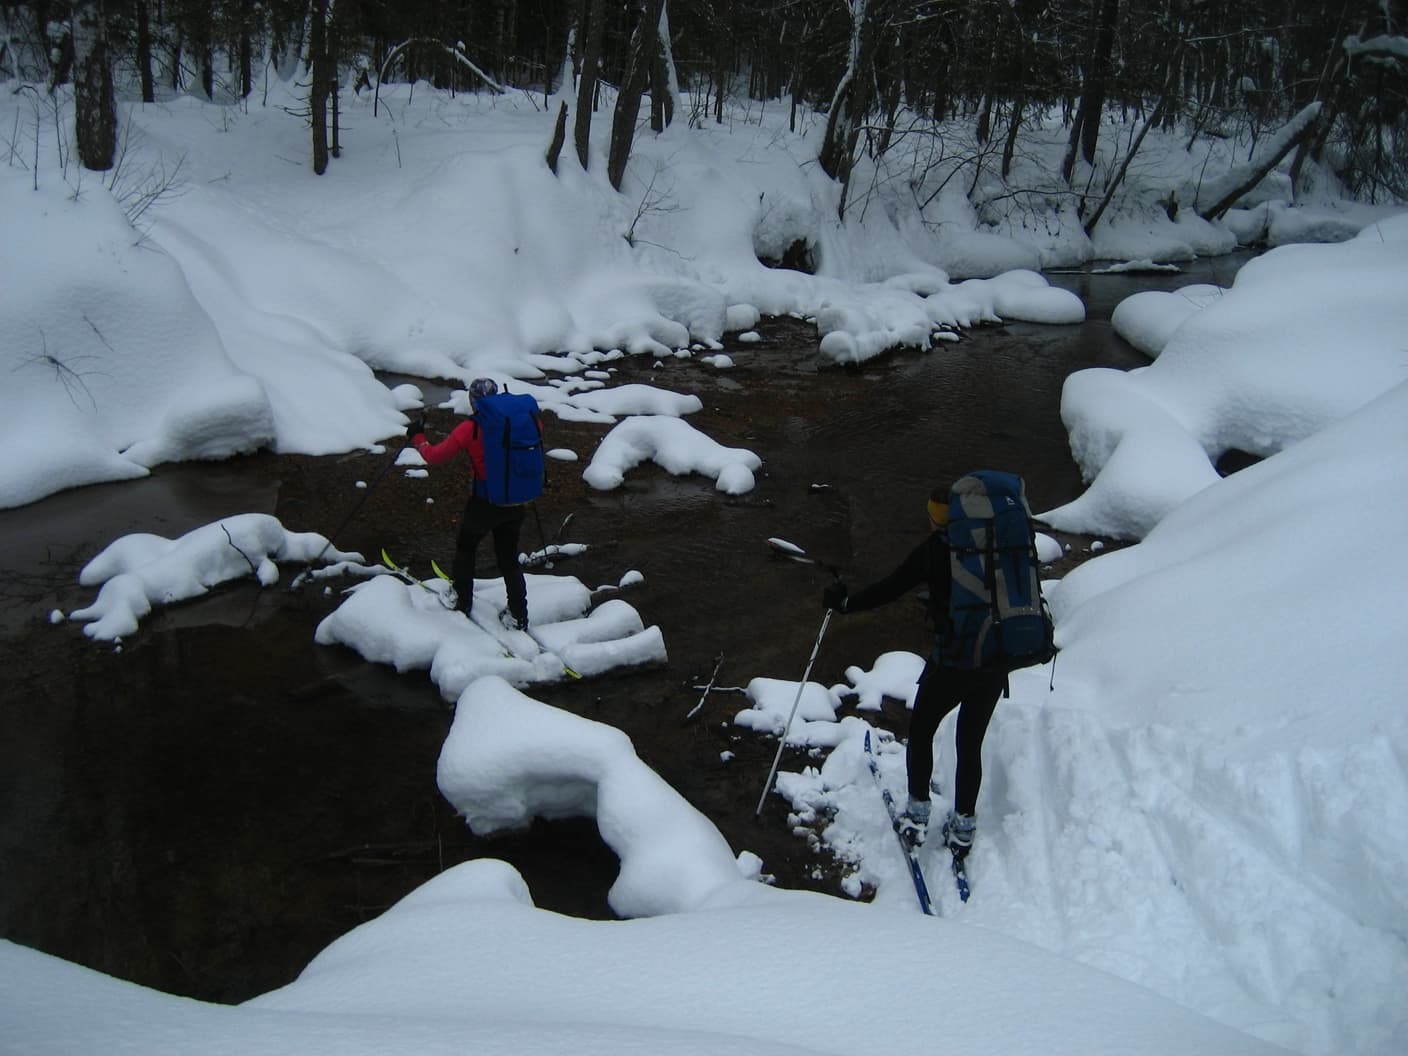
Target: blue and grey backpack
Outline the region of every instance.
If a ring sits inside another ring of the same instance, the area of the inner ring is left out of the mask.
[[[478,493],[495,505],[517,505],[532,501],[541,495],[544,487],[545,462],[537,401],[528,394],[500,393],[474,399],[474,416],[483,437],[485,480]]]
[[[1053,623],[1042,594],[1032,521],[1022,477],[1009,473],[982,469],[959,478],[950,489],[948,535],[952,581],[947,622],[940,644],[940,657],[945,665],[962,670],[1010,671],[1047,662],[1055,655]]]

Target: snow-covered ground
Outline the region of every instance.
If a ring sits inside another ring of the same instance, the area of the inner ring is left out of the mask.
[[[1,165],[0,365],[14,381],[0,390],[0,436],[26,453],[0,466],[0,507],[23,504],[63,488],[142,475],[161,461],[220,456],[272,442],[279,451],[319,454],[372,445],[401,431],[405,406],[372,376],[373,369],[466,381],[479,374],[530,382],[541,403],[565,417],[659,413],[595,403],[603,367],[623,353],[712,357],[723,332],[746,332],[763,312],[815,319],[825,355],[840,362],[863,360],[900,344],[927,348],[943,332],[998,319],[1061,323],[1083,318],[1081,302],[1029,269],[1096,258],[1177,260],[1228,250],[1258,227],[1239,214],[1227,225],[1209,225],[1185,209],[1176,223],[1144,199],[1196,182],[1220,160],[1154,134],[1141,155],[1142,190],[1115,204],[1091,241],[1071,213],[1040,214],[995,189],[980,215],[943,167],[925,169],[923,136],[907,136],[878,173],[861,164],[848,221],[836,222],[837,188],[814,165],[816,119],[792,135],[781,107],[748,120],[640,136],[621,194],[570,159],[555,178],[542,162],[553,118],[528,95],[451,97],[420,86],[383,86],[376,115],[366,94],[345,93],[342,116],[344,155],[319,179],[297,162],[308,150],[295,86],[271,83],[266,105],[214,106],[186,96],[124,108],[125,157],[115,192],[56,153],[62,118],[30,92],[0,93],[0,124],[15,141]],[[1340,238],[1384,212],[1337,202],[1286,208],[1273,177],[1255,209],[1276,211],[1278,237],[1291,240],[1335,217]],[[1044,187],[1064,137],[1059,125],[1037,128],[1011,179]],[[763,267],[797,242],[809,246],[817,274]],[[946,187],[918,214],[907,189],[911,178]],[[142,192],[158,195],[134,232],[123,211],[139,208]]]
[[[1341,211],[1359,236],[1336,245],[1283,245],[1244,268],[1231,288],[1126,302],[1116,323],[1156,360],[1138,372],[1081,371],[1067,383],[1062,410],[1090,491],[1047,517],[1057,527],[1143,540],[1091,561],[1050,589],[1062,651],[1056,667],[1017,676],[989,732],[971,901],[960,907],[933,849],[925,861],[945,919],[922,919],[859,747],[879,695],[908,698],[917,657],[856,657],[844,687],[810,687],[789,738],[818,748],[813,768],[778,776],[798,826],[853,863],[849,891],[877,888],[873,905],[767,887],[765,869],[644,767],[621,732],[545,706],[524,693],[579,662],[596,670],[663,659],[671,628],[644,628],[629,603],[562,575],[529,580],[542,641],[507,641],[443,609],[437,588],[367,574],[316,632],[406,671],[423,669],[458,706],[437,772],[443,794],[481,831],[560,814],[591,814],[623,864],[611,903],[634,920],[589,923],[540,911],[507,865],[477,861],[449,871],[323,952],[294,984],[234,1009],[165,996],[0,943],[0,1052],[705,1052],[889,1053],[947,1048],[1006,1053],[1399,1053],[1408,1049],[1408,667],[1402,527],[1408,512],[1408,220]],[[322,453],[398,439],[419,392],[382,386],[372,368],[459,379],[489,373],[535,394],[550,412],[614,426],[584,471],[606,488],[645,457],[740,492],[769,452],[725,451],[685,421],[699,401],[649,386],[610,388],[610,362],[623,353],[713,355],[721,335],[785,311],[817,319],[824,354],[844,362],[994,318],[1075,321],[1082,307],[1028,268],[1095,255],[1158,261],[1231,246],[1247,215],[1224,227],[1127,211],[1091,244],[1060,223],[1023,234],[1019,216],[981,226],[964,201],[940,200],[956,224],[945,239],[874,209],[838,228],[832,188],[804,161],[808,143],[753,124],[643,138],[622,196],[569,162],[557,180],[541,164],[550,119],[523,100],[445,96],[384,91],[382,118],[349,95],[344,116],[354,147],[319,180],[293,161],[306,153],[303,124],[276,108],[220,111],[186,98],[129,112],[145,158],[187,156],[185,193],[159,205],[140,240],[95,175],[0,164],[0,333],[1,505],[20,505],[67,486],[139,475],[157,463],[257,448]],[[338,572],[373,571],[326,540],[247,514],[173,540],[129,535],[93,560],[83,581],[102,590],[78,619],[100,640],[138,632],[142,613],[241,574],[270,584],[317,558]],[[780,731],[799,686],[759,670],[738,725]],[[766,270],[755,259],[801,237],[816,247],[818,275]],[[1269,200],[1255,206],[1283,232],[1322,228],[1315,216]],[[0,93],[0,128],[44,119],[21,94]],[[1229,446],[1269,457],[1225,481],[1211,467]],[[902,786],[901,749],[880,744],[884,780]],[[951,724],[944,725],[937,776],[952,773]]]

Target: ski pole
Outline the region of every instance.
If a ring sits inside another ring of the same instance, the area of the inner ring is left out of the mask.
[[[402,445],[391,459],[383,466],[364,491],[362,495],[347,516],[334,532],[328,536],[324,546],[314,558],[306,564],[290,583],[289,590],[296,589],[315,564],[319,562],[332,544],[333,538],[340,535],[360,510],[364,503],[392,466],[398,462],[401,455],[410,445]]]
[[[544,555],[548,553],[548,543],[543,528],[540,515],[535,501],[530,504],[533,512],[540,538]]]
[[[568,514],[561,523],[551,541],[545,541],[543,550],[534,555],[530,555],[523,563],[525,570],[540,567],[552,568],[552,548],[558,545],[566,528],[575,516],[575,512]],[[539,530],[541,536],[542,532],[540,523]]]
[[[787,721],[780,736],[778,749],[765,785],[755,810],[755,819],[760,816],[766,797],[771,789],[786,742],[787,735],[797,711],[812,668],[834,611],[828,608],[802,678]]]

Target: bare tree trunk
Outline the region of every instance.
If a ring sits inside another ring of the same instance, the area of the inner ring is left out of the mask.
[[[1014,15],[1015,31],[1013,35],[1016,51],[1018,78],[1011,104],[1011,115],[1008,129],[1004,144],[1001,166],[1001,174],[1004,180],[1009,176],[1015,153],[1015,146],[1025,107],[1026,83],[1026,55],[1025,42],[1026,34],[1019,18]]]
[[[327,0],[312,0],[310,15],[309,55],[310,79],[309,97],[312,135],[313,166],[315,174],[322,175],[326,171],[329,157],[327,131],[327,79],[324,74],[324,65],[326,61],[326,28]]]
[[[654,51],[651,67],[651,127],[657,133],[663,132],[673,121],[674,115],[679,108],[678,101],[679,90],[670,36],[667,4],[662,0],[657,28],[658,43]]]
[[[1093,165],[1104,106],[1108,90],[1108,78],[1119,0],[1098,0],[1093,16],[1091,47],[1078,110],[1072,127],[1070,144],[1063,165],[1063,177],[1068,183],[1072,180],[1077,142],[1081,155],[1087,163]]]
[[[51,94],[58,86],[69,83],[73,76],[74,52],[73,25],[66,23],[51,23],[43,32],[44,41],[50,58],[48,89]],[[62,27],[62,35],[54,38],[48,29]]]
[[[985,146],[990,138],[991,130],[991,118],[993,102],[992,92],[985,92],[980,107],[975,131],[976,139],[979,145]]]
[[[641,95],[645,82],[644,43],[644,28],[649,14],[641,9],[630,43],[626,63],[614,110],[608,150],[607,175],[612,188],[619,191],[633,140],[635,123],[640,109]]]
[[[136,63],[138,69],[142,100],[146,103],[154,102],[154,83],[152,67],[152,44],[150,26],[149,7],[145,0],[138,0],[136,7]]]
[[[213,40],[213,11],[204,11],[192,20],[193,35],[192,46],[195,53],[194,57],[198,65],[201,88],[207,99],[213,100],[214,91]]]
[[[506,60],[510,50],[507,46],[509,12],[505,0],[494,0],[492,18],[492,48],[490,69],[497,79],[503,79],[507,65]]]
[[[1339,114],[1339,102],[1341,93],[1337,89],[1330,92],[1330,98],[1317,120],[1315,129],[1301,140],[1295,157],[1289,169],[1289,176],[1293,196],[1299,194],[1302,189],[1302,174],[1305,162],[1310,159],[1318,160],[1321,156],[1329,135]]]
[[[567,102],[562,99],[554,129],[554,134],[546,155],[546,161],[551,172],[556,176],[562,148],[565,144],[568,109]]]
[[[1085,117],[1082,129],[1082,155],[1087,163],[1093,165],[1105,102],[1108,94],[1110,65],[1119,0],[1101,0],[1095,37],[1094,56],[1090,77],[1087,81],[1081,104]]]
[[[591,114],[594,108],[594,97],[596,93],[605,10],[605,0],[587,0],[583,32],[583,55],[578,87],[577,106],[574,128],[574,140],[578,158],[584,170],[588,167]]]
[[[1093,213],[1082,226],[1087,238],[1091,235],[1125,178],[1133,160],[1148,132],[1160,122],[1164,111],[1174,105],[1174,94],[1182,59],[1182,47],[1180,44],[1168,61],[1165,71],[1163,91],[1149,116],[1132,141],[1116,175],[1109,181],[1104,196]]]
[[[1104,196],[1095,210],[1082,226],[1087,237],[1091,236],[1096,226],[1111,202],[1118,188],[1122,183],[1133,159],[1148,132],[1160,120],[1163,104],[1161,100],[1139,131],[1132,142],[1116,176],[1110,180]]]
[[[1015,153],[1015,145],[1022,120],[1025,103],[1025,89],[1019,88],[1012,102],[1012,111],[1007,135],[1005,139],[1001,167],[1001,174],[1004,180],[1009,176]]]
[[[797,33],[789,77],[790,110],[789,117],[789,131],[795,133],[797,129],[797,117],[802,94],[802,69],[806,43],[809,37],[810,24],[804,21]]]
[[[626,70],[623,77],[613,117],[608,160],[608,178],[614,190],[620,190],[632,144],[643,92],[647,84],[652,63],[651,58],[658,45],[658,29],[663,0],[645,0],[639,11],[639,18],[632,36]]]
[[[863,123],[871,108],[874,82],[873,69],[877,38],[887,25],[889,6],[884,0],[847,0],[852,19],[849,65],[834,95],[818,160],[823,170],[843,185],[837,215],[844,218],[856,148]]]
[[[1304,164],[1308,158],[1319,158],[1339,111],[1341,76],[1346,61],[1339,43],[1342,35],[1344,11],[1341,18],[1331,39],[1333,43],[1322,67],[1321,73],[1313,94],[1313,98],[1320,99],[1328,97],[1328,103],[1321,112],[1317,131],[1303,139],[1291,166],[1289,174],[1293,196],[1299,192]]]
[[[179,35],[173,35],[169,49],[170,61],[169,71],[170,75],[170,86],[173,91],[180,91],[184,83],[181,61],[182,49],[182,41]]]
[[[107,44],[105,11],[101,0],[91,0],[74,9],[75,130],[79,157],[85,168],[97,171],[107,171],[112,167],[116,151],[117,118],[110,61]]]
[[[241,99],[247,99],[252,91],[252,25],[254,17],[253,0],[241,0],[238,48],[239,76],[239,94]]]
[[[823,171],[832,178],[844,182],[849,173],[851,158],[860,116],[857,112],[857,96],[863,93],[864,69],[868,57],[864,31],[867,18],[867,0],[848,0],[851,13],[851,34],[847,66],[835,90],[827,116],[827,122],[818,159]]]
[[[897,39],[888,39],[885,58],[878,60],[876,66],[884,68],[884,77],[878,67],[874,73],[879,110],[885,116],[875,143],[875,158],[883,157],[889,149],[897,122],[903,87],[903,81],[900,69],[903,51],[901,42]]]
[[[340,98],[337,68],[340,39],[339,23],[335,12],[329,20],[326,35],[326,53],[323,64],[323,75],[325,79],[325,89],[330,100],[331,120],[331,134],[330,151],[333,158],[341,157],[340,136]]]

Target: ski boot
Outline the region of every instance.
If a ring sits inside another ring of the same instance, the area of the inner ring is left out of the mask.
[[[931,810],[930,800],[918,800],[911,797],[908,801],[906,809],[899,819],[899,833],[902,838],[914,847],[922,845],[926,836]]]
[[[954,811],[950,811],[942,827],[942,835],[944,842],[956,859],[962,859],[971,850],[976,828],[976,819],[974,815],[966,815]]]

